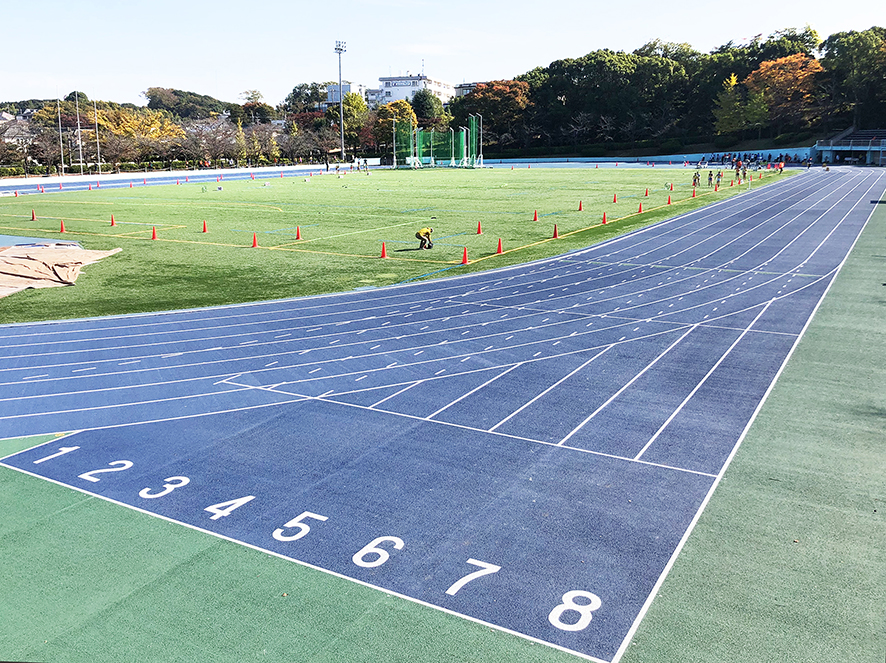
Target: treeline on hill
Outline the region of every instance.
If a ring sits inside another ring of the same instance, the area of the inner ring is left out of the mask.
[[[836,131],[854,125],[858,128],[886,128],[886,28],[835,33],[823,41],[809,25],[802,30],[788,29],[738,45],[732,42],[704,54],[687,45],[655,40],[630,53],[601,49],[575,59],[560,60],[508,80],[487,82],[444,107],[431,92],[423,90],[409,103],[402,100],[370,110],[360,95],[349,93],[343,98],[345,143],[350,154],[385,154],[391,142],[391,117],[444,131],[465,125],[470,114],[482,114],[486,156],[559,154],[592,156],[629,150],[666,153],[701,144],[724,150],[744,140],[767,138],[778,145]],[[38,100],[0,103],[0,111],[29,115],[29,121],[0,123],[0,163],[13,166],[1,174],[57,170],[62,149],[68,166],[79,160],[79,144],[75,153],[78,102],[84,162],[96,162],[96,126],[102,161],[118,168],[173,167],[238,163],[267,164],[336,158],[339,144],[339,109],[336,104],[321,112],[329,83],[299,83],[276,108],[264,102],[259,90],[245,90],[240,103],[227,102],[193,92],[157,87],[146,90],[147,107],[91,101],[81,92],[72,92],[61,103],[61,149],[57,101]]]

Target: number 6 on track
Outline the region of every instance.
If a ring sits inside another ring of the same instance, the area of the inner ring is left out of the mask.
[[[486,575],[495,573],[499,571],[502,567],[473,559],[468,559],[466,563],[476,566],[481,567],[481,570],[473,572],[465,576],[453,584],[445,593],[449,595],[454,595],[465,585],[473,580]]]
[[[392,536],[383,536],[375,539],[355,554],[352,559],[353,563],[364,568],[374,568],[382,565],[389,559],[389,555],[388,551],[377,546],[384,542],[389,542],[393,543],[393,548],[397,550],[402,550],[405,544],[402,539]],[[374,561],[367,561],[365,557],[370,554],[374,554],[378,556]]]

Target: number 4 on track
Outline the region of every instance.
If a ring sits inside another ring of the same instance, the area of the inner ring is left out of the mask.
[[[254,499],[255,496],[245,496],[240,498],[212,505],[203,509],[206,511],[214,514],[210,519],[215,520],[230,515],[233,511]]]
[[[465,585],[470,582],[485,575],[492,574],[498,572],[502,567],[473,559],[468,559],[466,563],[476,566],[481,567],[481,570],[470,573],[459,580],[446,590],[446,594],[451,595],[455,595]]]

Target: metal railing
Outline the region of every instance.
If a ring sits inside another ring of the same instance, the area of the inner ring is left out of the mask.
[[[874,139],[869,140],[836,140],[816,141],[816,148],[831,148],[842,149],[865,150],[886,150],[886,140]]]

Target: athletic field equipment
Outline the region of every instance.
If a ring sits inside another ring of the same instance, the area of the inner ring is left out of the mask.
[[[60,228],[59,232],[61,233],[65,233],[66,232],[63,218],[60,223]]]
[[[554,239],[558,239],[559,237],[557,224],[555,224],[552,238]]]
[[[112,215],[111,213],[111,217],[110,224],[112,226],[116,226],[116,224],[113,213]]]
[[[467,247],[464,247],[462,260],[460,264],[465,265],[469,264],[467,249]]]
[[[257,240],[257,235],[254,231],[253,235],[252,248],[256,248],[259,246]]]
[[[152,240],[156,240],[157,238],[156,227],[154,226],[152,226],[152,234],[151,238]]]
[[[476,116],[470,116],[467,127],[461,127],[458,131],[452,130],[440,132],[434,129],[427,130],[413,125],[411,121],[407,123],[393,119],[393,164],[395,168],[452,167],[469,168],[482,167],[482,152],[480,144],[482,138]]]
[[[382,242],[381,256],[379,257],[383,258],[387,258],[386,246],[385,242]]]

